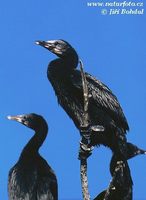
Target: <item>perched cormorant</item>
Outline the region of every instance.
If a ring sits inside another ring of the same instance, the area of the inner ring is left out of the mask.
[[[112,180],[111,181],[108,189],[103,191],[99,194],[97,196],[94,200],[132,200],[132,188],[133,184],[131,176],[129,167],[127,161],[125,160],[118,159],[118,157],[114,154],[111,161],[110,165],[112,165],[113,169],[113,171],[111,171],[112,176]]]
[[[110,169],[112,176],[113,177],[105,196],[106,196],[105,200],[132,200],[133,190],[133,184],[131,176],[130,169],[128,165],[128,162],[124,159],[123,161],[120,156],[120,159],[117,154],[113,154],[110,165]]]
[[[108,189],[108,191],[106,190],[103,191],[99,194],[97,196],[94,200],[104,200],[106,192],[108,192],[108,197],[107,195],[106,200],[132,200],[132,185],[133,185],[132,181],[129,167],[127,161],[123,160],[120,159],[122,158],[118,158],[117,155],[113,154],[110,164],[110,172],[112,176],[112,179],[111,184]],[[133,143],[127,143],[127,160],[128,160],[138,155],[145,154],[146,154],[146,151],[137,147],[138,146],[131,144]]]
[[[102,144],[111,148],[115,152],[119,153],[124,156],[125,156],[127,148],[126,147],[126,139],[125,134],[129,129],[127,121],[125,117],[122,109],[116,97],[109,88],[100,81],[95,78],[89,74],[85,73],[88,88],[89,98],[89,107],[88,111],[89,117],[89,130],[93,130],[91,136],[91,146],[99,145]],[[76,69],[78,65],[79,60],[78,55],[74,48],[67,42],[63,40],[51,40],[49,41],[36,41],[36,44],[42,46],[56,55],[60,58],[54,60],[49,63],[47,74],[48,78],[52,85],[56,95],[59,103],[73,121],[76,126],[82,135],[82,131],[84,108],[83,110],[84,104],[83,92],[81,72]],[[104,131],[100,132],[94,131],[92,127],[97,127],[95,126],[100,126],[104,127]]]
[[[57,200],[58,198],[57,180],[54,172],[48,164],[45,159],[43,159],[40,155],[38,151],[40,147],[44,141],[47,135],[48,130],[48,126],[46,122],[42,116],[35,114],[26,114],[28,115],[8,116],[8,119],[17,121],[34,130],[35,132],[34,136],[33,136],[24,148],[17,163],[13,166],[9,173],[8,182],[8,184],[9,200]]]
[[[112,177],[112,179],[109,186],[107,190],[105,190],[99,194],[97,196],[94,200],[132,200],[132,188],[133,184],[130,171],[128,164],[126,160],[122,160],[121,157],[119,159],[117,154],[113,154],[110,165],[110,170]]]

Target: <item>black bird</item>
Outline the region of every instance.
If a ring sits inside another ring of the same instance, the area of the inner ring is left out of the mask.
[[[82,131],[84,108],[84,103],[82,81],[81,72],[76,69],[78,65],[79,59],[78,55],[74,48],[67,42],[63,40],[51,40],[49,41],[37,41],[36,44],[42,46],[56,55],[60,58],[54,60],[49,63],[47,74],[48,78],[52,85],[56,95],[59,103],[73,121],[75,125],[79,130],[82,135]],[[100,81],[95,78],[86,72],[85,74],[87,81],[88,90],[89,96],[89,111],[88,109],[89,117],[89,130],[95,129],[91,127],[99,126],[104,127],[104,132],[98,132],[93,130],[90,138],[91,140],[90,146],[93,146],[102,144],[111,148],[115,152],[119,153],[124,156],[126,153],[126,139],[125,134],[129,129],[127,121],[123,113],[123,111],[116,97],[109,88]]]
[[[109,186],[107,190],[105,190],[99,194],[97,196],[94,200],[132,200],[132,196],[133,184],[131,176],[129,167],[127,161],[125,160],[118,159],[118,157],[114,154],[111,161],[110,165],[112,165],[113,169],[113,171],[111,171],[112,176],[113,176]]]
[[[133,184],[129,167],[127,161],[124,159],[123,161],[119,156],[119,159],[117,154],[113,154],[110,165],[110,170],[112,177],[112,179],[109,186],[107,190],[105,190],[99,194],[97,196],[94,200],[132,200],[132,190]]]
[[[9,200],[56,200],[58,199],[57,182],[56,176],[54,172],[48,164],[45,159],[43,159],[40,155],[38,151],[40,147],[44,141],[47,135],[48,130],[48,126],[46,122],[42,116],[35,114],[26,114],[28,115],[8,116],[8,119],[13,120],[15,120],[32,129],[36,132],[35,133],[34,135],[27,144],[24,148],[17,163],[13,166],[9,173],[8,182],[8,186]]]
[[[93,200],[104,200],[105,196],[106,195],[108,191],[108,195],[106,200],[132,200],[132,188],[133,184],[132,181],[129,167],[127,161],[123,160],[120,159],[122,158],[118,158],[117,154],[113,154],[110,164],[110,171],[112,176],[112,180],[110,185],[107,192],[107,190],[102,191],[99,195],[98,193],[97,197]],[[138,155],[146,154],[146,151],[137,147],[138,146],[131,144],[133,143],[127,143],[127,160],[128,160]]]

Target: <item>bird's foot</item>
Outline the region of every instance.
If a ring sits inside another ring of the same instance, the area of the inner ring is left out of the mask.
[[[94,147],[92,146],[87,145],[89,144],[85,144],[82,142],[80,142],[80,147],[78,159],[80,160],[84,160],[88,158],[92,153],[92,151]]]
[[[80,127],[80,131],[82,138],[83,143],[91,144],[90,143],[91,133],[94,132],[104,132],[105,128],[103,126],[99,125],[96,125],[92,126],[82,126]],[[87,142],[84,141],[85,139],[86,141]]]
[[[88,126],[84,125],[86,126],[82,126],[80,127],[80,131],[82,138],[82,139],[80,143],[79,157],[77,157],[81,160],[82,159],[87,159],[92,153],[93,148],[94,148],[91,144],[91,136],[92,132],[103,132],[105,130],[103,126],[97,125],[93,126],[89,125],[91,126],[87,125]]]
[[[88,136],[91,131],[97,132],[101,132],[105,131],[105,128],[103,126],[99,125],[92,125],[94,126],[89,125],[85,126],[87,125],[83,126],[80,126],[80,130],[81,134],[86,135],[87,134]]]
[[[90,131],[99,132],[103,132],[105,129],[103,126],[99,125],[93,125],[95,126],[90,126]]]
[[[92,151],[94,147],[92,146],[88,146],[90,145],[85,144],[82,142],[80,142],[80,146],[82,150],[83,148],[83,151]]]

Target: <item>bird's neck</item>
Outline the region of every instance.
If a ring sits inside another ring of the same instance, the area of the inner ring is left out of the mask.
[[[47,127],[44,128],[43,126],[42,130],[40,130],[36,131],[34,135],[27,144],[24,148],[21,154],[20,159],[22,159],[26,157],[26,156],[31,158],[32,160],[33,156],[34,156],[39,153],[38,152],[38,151],[41,146],[43,143],[47,135],[48,129]]]
[[[65,64],[67,65],[65,66],[70,66],[70,68],[75,69],[77,67],[79,59],[77,54],[78,53],[75,52],[71,53],[65,57],[60,60]]]
[[[68,74],[72,73],[77,66],[77,62],[76,65],[72,62],[71,61],[66,59],[65,59],[60,58],[56,59],[50,62],[49,65],[48,70],[48,74],[51,74],[52,76],[58,78],[56,77],[61,77],[68,76]]]
[[[71,54],[64,56],[66,57],[56,59],[52,61],[49,65],[50,67],[52,66],[54,68],[58,68],[59,71],[59,68],[61,72],[63,68],[64,70],[68,71],[71,71],[75,69],[76,67],[77,69],[78,63],[78,56],[76,52],[72,53],[69,53]]]

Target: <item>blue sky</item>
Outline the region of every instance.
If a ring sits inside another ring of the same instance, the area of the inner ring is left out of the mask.
[[[141,147],[146,149],[146,130],[145,126],[146,114],[146,80],[145,76],[146,72],[146,47],[145,43],[146,28],[145,23],[146,19],[145,15],[120,15],[112,16],[100,14],[100,9],[96,7],[87,7],[87,1],[79,0],[66,1],[62,0],[58,1],[50,0],[39,1],[39,0],[20,1],[16,0],[10,1],[5,0],[1,2],[0,13],[0,22],[1,28],[0,35],[1,41],[0,45],[1,49],[0,69],[1,73],[0,83],[1,99],[0,131],[1,133],[0,158],[0,199],[7,200],[7,178],[9,169],[16,163],[23,148],[33,134],[32,131],[18,123],[6,120],[6,115],[11,115],[35,112],[44,116],[48,122],[49,128],[49,134],[44,144],[40,150],[41,154],[48,162],[56,172],[58,179],[60,200],[78,200],[82,198],[81,192],[79,168],[79,162],[77,158],[80,137],[78,131],[72,122],[58,104],[52,88],[47,79],[46,73],[48,62],[56,57],[46,50],[34,44],[35,40],[64,39],[71,43],[75,48],[83,61],[85,70],[92,74],[109,86],[119,99],[130,126],[130,132],[127,134],[128,140]],[[89,188],[92,198],[107,187],[110,181],[109,164],[111,156],[110,150],[103,147],[94,150],[93,155],[89,158],[88,163]],[[146,159],[143,155],[129,161],[134,184],[134,200],[140,200],[145,199],[146,171]]]

